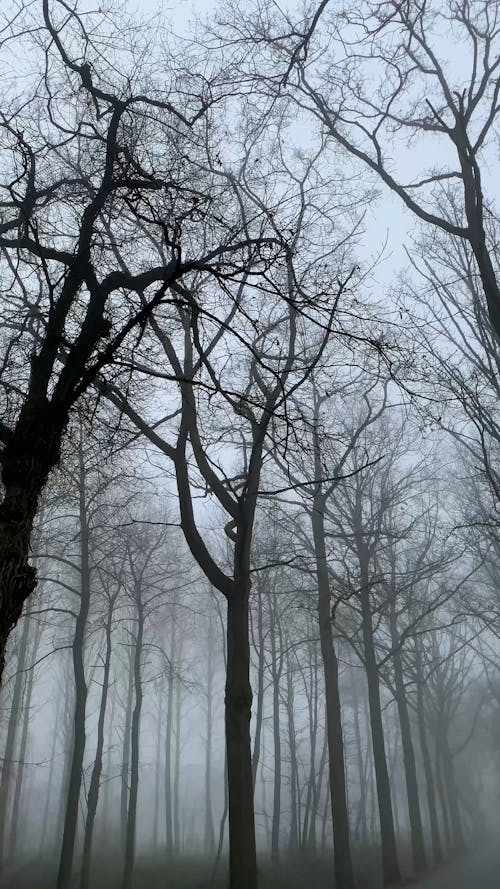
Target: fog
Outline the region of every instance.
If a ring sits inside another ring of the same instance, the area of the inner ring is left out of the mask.
[[[279,889],[383,889],[411,883],[423,889],[492,889],[498,885],[500,813],[500,416],[500,302],[497,191],[500,42],[500,2],[277,5],[259,0],[135,8],[134,4],[7,0],[0,10],[0,74],[4,99],[0,115],[0,885],[6,889]]]

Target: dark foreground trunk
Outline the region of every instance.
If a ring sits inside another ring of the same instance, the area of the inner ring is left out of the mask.
[[[256,889],[257,877],[253,799],[253,786],[250,735],[250,726],[252,695],[249,677],[250,657],[248,627],[248,590],[242,585],[242,589],[227,600],[227,668],[225,698],[225,714],[229,803],[230,873],[230,889]]]
[[[58,461],[62,436],[66,421],[66,414],[48,403],[47,399],[33,397],[22,408],[17,424],[1,454],[1,478],[3,486],[3,499],[0,505],[0,682],[3,674],[6,644],[9,634],[20,618],[25,601],[36,588],[36,570],[29,564],[32,530],[41,495],[51,471]]]

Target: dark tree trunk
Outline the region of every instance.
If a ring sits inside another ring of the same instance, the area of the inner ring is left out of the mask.
[[[90,877],[91,856],[94,825],[97,811],[101,781],[104,741],[104,731],[109,685],[112,645],[111,635],[114,598],[110,598],[105,630],[105,651],[102,689],[99,709],[96,752],[89,787],[87,805],[87,814],[85,825],[80,885],[82,889],[88,889]]]
[[[312,843],[314,850],[315,836],[311,829],[310,821],[312,801],[316,785],[316,753],[318,722],[317,665],[317,646],[313,643],[312,652],[310,645],[309,681],[308,683],[303,672],[304,687],[308,704],[308,723],[310,740],[309,751],[309,773],[302,826],[301,846],[305,848]]]
[[[156,853],[159,848],[159,834],[160,812],[160,788],[161,760],[162,732],[163,698],[163,689],[160,690],[157,723],[156,754],[156,761],[155,765],[156,775],[154,797],[153,841]]]
[[[174,711],[174,671],[173,666],[176,662],[176,622],[175,609],[173,609],[170,633],[170,644],[169,649],[170,667],[167,687],[165,753],[165,806],[166,828],[166,854],[168,859],[172,859],[174,852],[173,811],[172,778],[173,721]]]
[[[249,583],[242,582],[239,590],[227,600],[227,664],[225,706],[226,738],[228,770],[230,859],[229,865],[230,879],[230,889],[256,889],[257,883],[252,766],[251,758],[250,729],[252,694],[249,676],[250,658],[248,624]]]
[[[129,650],[129,664],[127,694],[125,714],[122,758],[121,781],[120,808],[121,841],[123,850],[125,852],[127,831],[127,823],[129,803],[130,750],[131,740],[131,726],[134,691],[134,676],[135,648],[131,647]]]
[[[131,738],[130,783],[124,863],[122,883],[122,889],[131,889],[132,884],[135,856],[136,826],[139,774],[140,725],[143,695],[141,669],[143,636],[144,628],[144,615],[140,587],[138,585],[135,591],[135,600],[137,608],[137,630],[135,642],[134,661],[134,693],[135,699],[131,727]]]
[[[328,747],[329,776],[334,844],[334,860],[336,889],[353,889],[354,881],[351,855],[349,822],[346,787],[341,702],[340,698],[338,664],[333,638],[328,569],[325,541],[324,517],[325,501],[320,492],[314,496],[312,519],[312,525],[318,588],[318,616],[325,688],[326,727]],[[319,466],[318,478],[321,478],[321,466]]]
[[[181,812],[180,799],[181,731],[181,720],[183,696],[183,688],[179,679],[177,683],[175,713],[175,745],[174,768],[173,793],[173,827],[174,851],[176,855],[180,854],[184,847],[184,832],[181,836],[180,821]],[[179,662],[181,659],[182,640],[178,652]]]
[[[296,737],[294,715],[294,700],[293,679],[290,654],[288,652],[287,657],[286,673],[287,681],[287,708],[288,730],[288,742],[290,761],[290,825],[289,850],[295,850],[298,845],[298,838],[299,832],[298,827],[299,821],[298,817],[297,796],[298,767],[297,762]]]
[[[271,595],[269,595],[269,606],[272,630],[271,635],[271,672],[273,687],[273,737],[274,759],[273,802],[273,809],[271,835],[271,859],[275,864],[279,864],[280,854],[281,795],[282,770],[281,755],[280,695],[280,682],[283,665],[282,644],[278,653],[276,642],[278,636],[281,644],[281,629],[279,613],[276,607],[276,602],[271,602]]]
[[[22,408],[15,428],[1,454],[1,477],[3,485],[3,499],[0,505],[0,682],[3,672],[6,645],[9,633],[19,620],[25,602],[36,587],[36,570],[29,562],[31,554],[30,548],[34,519],[38,510],[40,498],[51,470],[58,463],[61,441],[67,418],[66,412],[58,407],[51,406],[45,396],[32,393]],[[34,366],[31,374],[37,374]]]
[[[57,889],[67,889],[71,881],[79,808],[82,774],[86,740],[85,729],[87,690],[84,661],[84,650],[85,636],[90,603],[90,547],[87,511],[85,470],[82,447],[80,445],[79,458],[79,512],[81,565],[80,606],[76,621],[72,648],[73,666],[75,687],[74,736],[62,844],[57,881]]]
[[[413,866],[416,872],[425,870],[427,866],[419,796],[416,763],[407,700],[401,652],[398,646],[399,640],[395,600],[390,603],[390,618],[391,640],[394,651],[392,659],[393,663],[395,688],[400,727],[407,795],[412,850]]]
[[[207,698],[206,725],[205,770],[205,816],[204,847],[206,855],[212,855],[215,848],[215,834],[212,807],[212,748],[213,716],[212,712],[213,702],[214,658],[214,639],[212,618],[210,616],[209,621],[208,650],[207,675],[207,687],[206,694]]]
[[[360,567],[362,626],[364,657],[367,680],[370,721],[381,835],[383,880],[385,886],[400,882],[401,877],[398,860],[390,786],[385,746],[380,697],[380,688],[373,633],[373,621],[369,594],[370,586],[368,570],[368,557],[362,537],[363,528],[359,528],[360,542],[358,546]]]
[[[255,722],[254,743],[252,761],[253,784],[255,790],[255,785],[260,755],[264,702],[264,681],[265,653],[263,623],[263,604],[260,583],[256,583],[257,613],[257,643],[256,647],[257,655],[257,685],[256,696],[257,704],[255,718]]]

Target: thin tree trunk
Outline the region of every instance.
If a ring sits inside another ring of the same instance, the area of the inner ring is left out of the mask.
[[[275,602],[271,603],[271,595],[268,595],[272,629],[271,636],[271,672],[273,687],[273,737],[274,759],[273,802],[273,808],[271,838],[271,859],[275,864],[279,864],[280,854],[281,791],[282,772],[281,751],[280,700],[280,681],[283,667],[282,638],[279,614]],[[280,650],[278,655],[276,641],[278,635],[280,643]]]
[[[204,842],[205,854],[212,855],[215,848],[215,834],[212,807],[212,749],[213,717],[212,713],[213,703],[214,657],[214,639],[212,619],[210,616],[209,620],[207,678],[206,740],[205,753],[205,819]]]
[[[61,705],[61,696],[60,693],[57,697],[56,712],[54,726],[52,732],[52,737],[50,757],[50,763],[47,787],[46,789],[44,811],[42,822],[39,851],[40,858],[47,855],[46,840],[49,821],[49,814],[51,810],[52,791],[54,770],[56,754],[56,748],[59,726],[59,717]]]
[[[289,850],[295,850],[298,845],[298,823],[297,796],[297,784],[298,774],[294,712],[294,699],[293,680],[290,655],[288,652],[286,669],[287,681],[287,710],[288,732],[288,742],[290,761],[290,802],[291,806],[290,823]]]
[[[321,651],[325,689],[326,733],[328,748],[329,776],[334,845],[334,862],[336,889],[354,889],[354,880],[350,843],[350,835],[345,772],[345,761],[341,703],[340,696],[338,662],[334,644],[330,600],[330,590],[324,528],[325,499],[320,490],[315,493],[313,503],[312,526],[318,589],[318,615]],[[321,478],[322,471],[318,445],[315,437],[315,460],[316,478]]]
[[[443,859],[435,792],[430,753],[428,744],[425,720],[425,710],[423,690],[423,678],[421,674],[420,656],[416,646],[417,677],[416,694],[417,718],[421,753],[425,776],[432,849],[435,863],[441,863]]]
[[[408,805],[413,864],[414,869],[418,872],[426,869],[427,864],[421,815],[416,765],[407,700],[401,652],[399,645],[395,596],[390,602],[390,614],[389,618],[391,634],[391,641],[394,653],[392,658],[393,664],[397,706],[399,718]]]
[[[67,889],[70,883],[73,863],[78,817],[83,766],[86,740],[85,727],[87,692],[84,661],[84,643],[90,603],[90,547],[86,495],[86,482],[83,449],[80,443],[79,454],[79,505],[81,576],[80,595],[80,605],[76,621],[72,650],[75,686],[74,735],[72,757],[62,843],[57,881],[57,889]]]
[[[180,782],[182,737],[181,733],[182,723],[182,719],[183,687],[180,679],[178,679],[176,693],[175,718],[175,746],[174,769],[173,792],[173,828],[174,850],[176,855],[180,855],[184,848],[184,831],[181,836],[180,823],[180,816],[181,812],[180,799]],[[179,662],[181,661],[182,653],[182,639],[178,651]]]
[[[443,784],[440,743],[438,737],[435,738],[435,759],[436,765],[435,769],[436,777],[436,784],[440,802],[446,847],[448,852],[452,851],[453,846],[450,825],[450,821],[448,809],[448,804]]]
[[[157,725],[156,751],[155,774],[154,808],[153,831],[153,840],[155,852],[158,852],[159,846],[159,831],[160,809],[160,784],[159,777],[161,773],[161,756],[162,734],[163,697],[161,688],[159,696],[159,701]]]
[[[457,788],[453,762],[449,746],[447,727],[443,727],[440,739],[444,778],[447,798],[449,803],[450,821],[452,836],[452,849],[454,853],[459,854],[465,850],[465,842]]]
[[[390,785],[385,747],[381,708],[379,680],[373,634],[373,623],[369,593],[370,585],[368,571],[368,557],[366,545],[362,538],[363,528],[357,528],[359,537],[358,550],[360,563],[362,630],[365,666],[367,679],[370,722],[381,834],[383,881],[384,887],[399,882],[401,878],[397,852]]]
[[[111,639],[113,610],[116,597],[110,597],[105,628],[105,650],[102,691],[100,701],[97,732],[97,740],[95,756],[89,787],[87,805],[87,814],[85,825],[80,885],[81,889],[88,889],[90,877],[91,856],[94,825],[98,804],[101,781],[104,740],[104,731],[109,685],[112,645]]]
[[[140,585],[136,584],[135,593],[135,599],[137,610],[137,630],[135,642],[134,665],[134,690],[135,702],[132,716],[131,731],[131,740],[130,783],[126,838],[122,884],[122,889],[131,889],[133,877],[135,854],[137,807],[139,778],[140,725],[143,695],[141,669],[143,636],[144,628],[144,616]]]
[[[170,665],[167,688],[167,701],[165,751],[165,805],[166,827],[166,851],[167,859],[172,859],[174,852],[173,817],[172,780],[172,758],[173,736],[174,696],[174,666],[176,662],[176,617],[175,606],[172,610],[169,651]]]
[[[121,841],[123,850],[125,852],[127,831],[127,824],[129,804],[129,784],[130,762],[131,730],[132,714],[134,690],[134,676],[135,648],[129,647],[129,667],[124,729],[123,744],[121,780],[120,814],[121,836]]]
[[[363,754],[361,736],[358,693],[355,674],[352,662],[350,664],[351,692],[352,696],[355,740],[356,746],[357,761],[360,789],[360,795],[355,830],[355,838],[359,840],[366,846],[368,840],[367,807],[366,768]]]

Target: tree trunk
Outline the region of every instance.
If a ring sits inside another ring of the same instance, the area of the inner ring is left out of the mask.
[[[180,822],[180,769],[181,747],[181,720],[183,696],[183,688],[180,680],[178,678],[176,693],[175,720],[175,746],[174,769],[173,794],[173,831],[174,851],[176,855],[180,854],[184,847],[184,831],[181,837]],[[178,651],[178,657],[180,663],[182,652],[182,639]]]
[[[85,825],[80,885],[82,889],[88,889],[89,884],[92,846],[93,832],[98,803],[101,780],[104,740],[104,729],[109,686],[112,644],[111,643],[112,621],[114,598],[110,598],[105,630],[105,637],[106,643],[103,676],[103,682],[99,709],[96,751],[90,781],[87,804],[87,815]]]
[[[419,728],[419,738],[425,777],[431,839],[434,861],[438,864],[442,862],[443,858],[436,801],[435,791],[430,752],[428,745],[425,720],[425,710],[423,690],[423,678],[420,665],[419,654],[416,647],[417,676],[416,695],[418,730]]]
[[[172,859],[174,852],[173,821],[172,774],[173,723],[174,707],[174,665],[176,661],[176,618],[174,607],[170,631],[170,642],[169,651],[170,665],[167,688],[167,702],[165,748],[165,806],[166,828],[166,851],[167,859]]]
[[[288,652],[287,657],[286,675],[287,679],[287,709],[288,731],[288,742],[290,761],[290,823],[289,850],[295,850],[298,845],[298,827],[297,790],[298,770],[296,744],[296,737],[294,715],[294,701],[293,680],[290,655]]]
[[[278,655],[276,640],[278,635],[281,643],[281,630],[279,613],[276,607],[276,602],[271,602],[271,594],[268,594],[272,630],[271,635],[271,672],[273,687],[273,737],[274,759],[273,802],[273,808],[271,838],[271,861],[278,865],[280,856],[281,791],[282,772],[281,753],[280,699],[280,682],[283,664],[282,644]]]
[[[24,769],[27,749],[29,730],[31,701],[35,670],[32,666],[28,674],[25,692],[23,722],[19,752],[19,762],[11,818],[8,855],[9,861],[14,859],[17,851],[18,832],[21,797],[23,786]],[[40,624],[36,627],[34,641],[30,656],[32,665],[36,660],[42,629]]]
[[[253,784],[255,790],[255,785],[260,755],[264,704],[264,679],[265,657],[263,622],[263,609],[262,594],[259,581],[256,585],[257,599],[257,647],[256,645],[258,663],[257,664],[257,685],[256,696],[257,704],[255,718],[254,744],[252,762]]]
[[[75,627],[72,651],[75,686],[74,739],[62,843],[57,881],[57,889],[66,889],[70,885],[78,819],[81,784],[86,740],[85,729],[87,690],[84,662],[84,644],[90,601],[90,549],[86,494],[86,481],[82,447],[80,444],[79,455],[79,513],[81,566],[80,605]]]
[[[249,582],[244,584],[227,600],[227,664],[225,706],[226,739],[228,770],[230,855],[229,868],[229,889],[256,889],[257,877],[253,796],[253,785],[250,734],[252,694],[249,676],[250,659],[248,621]]]
[[[357,761],[360,789],[360,795],[355,830],[355,839],[360,840],[365,846],[368,842],[367,807],[366,766],[362,748],[358,693],[355,674],[352,663],[350,663],[350,670],[352,702]]]
[[[19,647],[18,659],[8,723],[7,732],[0,782],[0,874],[3,869],[5,839],[11,787],[14,770],[15,742],[21,711],[23,689],[26,678],[25,674],[27,649],[30,627],[29,611],[30,607],[28,603],[28,608],[24,619]]]
[[[340,697],[338,663],[334,644],[330,606],[330,590],[325,540],[324,515],[325,501],[321,493],[316,493],[313,502],[312,525],[318,588],[318,614],[321,652],[325,687],[326,728],[328,747],[329,777],[334,844],[334,860],[336,889],[354,889],[354,880],[351,855],[349,821],[346,788],[341,702]],[[317,478],[321,478],[321,466],[315,465],[319,472]]]
[[[51,470],[58,462],[62,435],[67,419],[66,412],[59,407],[50,405],[46,397],[31,392],[20,412],[16,426],[0,456],[3,499],[0,505],[0,682],[3,674],[6,644],[10,631],[18,622],[25,602],[36,587],[36,569],[29,564],[32,530],[41,495]],[[30,388],[33,388],[33,367]]]
[[[399,643],[395,597],[390,602],[390,614],[389,618],[391,634],[391,641],[394,651],[392,659],[393,663],[396,698],[400,727],[408,806],[412,852],[413,866],[416,872],[425,870],[427,866],[420,806],[416,765],[406,693],[401,651],[398,647]]]
[[[57,701],[55,719],[52,736],[49,773],[45,799],[44,812],[42,821],[39,851],[39,858],[41,859],[47,855],[47,846],[46,842],[49,819],[49,814],[51,810],[52,791],[57,739],[59,728],[59,717],[61,705],[61,695],[57,695]]]
[[[362,541],[362,529],[358,529],[360,540],[358,546],[360,563],[362,630],[365,666],[367,679],[370,722],[381,835],[383,880],[384,886],[400,882],[401,876],[399,867],[396,843],[389,777],[387,765],[381,709],[379,680],[373,634],[373,623],[369,593],[370,585],[368,571],[368,556],[366,552],[366,545]]]
[[[457,788],[453,762],[449,745],[447,728],[444,726],[440,735],[439,742],[440,744],[446,793],[449,804],[449,806],[452,846],[452,851],[456,854],[461,854],[465,849],[465,842]]]
[[[129,667],[124,729],[123,744],[121,779],[120,811],[121,841],[123,851],[125,852],[127,831],[127,823],[129,804],[129,784],[130,762],[131,728],[134,688],[134,675],[135,649],[129,648]]]
[[[154,799],[153,837],[155,853],[159,851],[159,833],[160,811],[160,782],[159,778],[161,773],[161,755],[162,733],[163,697],[163,688],[160,689],[159,699],[157,723],[156,754],[155,771],[156,778],[155,782]]]
[[[130,782],[129,799],[122,885],[122,889],[131,889],[133,877],[135,854],[136,825],[139,776],[140,725],[143,695],[141,669],[143,632],[144,628],[144,615],[140,587],[136,585],[135,598],[137,609],[137,631],[135,643],[134,664],[134,687],[135,703],[132,716],[131,731],[131,741]]]
[[[213,701],[214,659],[214,639],[212,618],[210,616],[209,621],[208,650],[207,675],[206,743],[205,754],[205,819],[204,842],[205,854],[212,855],[215,848],[215,834],[212,807],[212,749],[213,717],[212,713]]]

